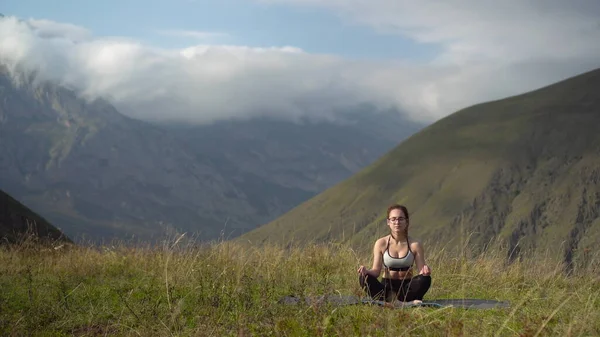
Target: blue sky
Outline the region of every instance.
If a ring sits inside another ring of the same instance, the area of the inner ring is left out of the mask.
[[[96,36],[124,36],[140,40],[146,43],[167,48],[180,48],[199,43],[230,44],[255,47],[292,46],[300,48],[310,53],[334,54],[349,58],[428,60],[438,50],[434,44],[421,44],[397,34],[383,34],[366,25],[353,24],[340,18],[336,13],[322,8],[313,8],[239,0],[172,0],[105,0],[101,1],[81,0],[3,0],[2,13],[23,18],[45,19],[75,24],[87,28]],[[164,36],[157,32],[166,30],[179,30],[226,33],[227,34],[204,40],[187,37]]]

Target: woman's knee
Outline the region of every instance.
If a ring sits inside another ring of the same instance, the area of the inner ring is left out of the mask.
[[[367,283],[366,278],[366,276],[361,274],[359,274],[359,282],[360,286],[364,288]]]
[[[430,284],[432,279],[430,275],[424,275],[420,274],[412,278],[412,281],[420,282],[421,283]]]
[[[426,291],[431,285],[432,279],[430,275],[417,275],[411,279],[412,287],[414,287],[425,290]]]
[[[420,274],[418,275],[413,277],[413,279],[431,279],[431,275],[426,275]]]
[[[359,276],[359,280],[360,286],[364,288],[365,287],[369,285],[372,281],[370,278],[371,278],[371,276],[367,274],[368,275],[364,275],[360,274]]]

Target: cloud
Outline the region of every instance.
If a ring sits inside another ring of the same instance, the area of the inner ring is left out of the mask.
[[[429,64],[397,66],[381,65],[390,71],[378,84],[395,86],[397,90],[393,98],[398,104],[407,106],[414,115],[436,119],[467,105],[528,91],[600,66],[600,3],[596,0],[578,0],[567,2],[559,0],[535,1],[510,0],[490,2],[486,1],[447,0],[416,1],[402,0],[255,0],[262,3],[320,7],[337,13],[342,20],[349,24],[362,25],[382,33],[403,36],[421,44],[431,44],[442,50]]]
[[[461,1],[419,3],[393,0],[387,1],[332,0],[328,2],[305,0],[268,0],[296,5],[325,6],[350,22],[368,26],[383,32],[404,35],[420,43],[434,43],[443,49],[431,62],[413,63],[401,60],[376,61],[347,59],[331,55],[310,54],[297,47],[283,46],[265,48],[203,44],[181,49],[164,49],[146,45],[134,40],[93,37],[85,28],[46,21],[42,25],[9,17],[0,20],[0,61],[14,69],[18,66],[37,70],[40,76],[80,90],[87,97],[103,96],[111,100],[123,112],[135,117],[162,120],[176,120],[202,123],[230,117],[276,116],[293,119],[302,116],[330,116],[332,112],[367,101],[383,109],[396,108],[416,120],[431,122],[466,106],[531,90],[600,66],[600,27],[597,22],[597,5],[580,2],[569,4],[556,1],[544,2],[544,8],[509,0],[494,5]],[[187,35],[173,30],[172,34]]]
[[[260,2],[323,7],[335,11],[348,22],[368,26],[380,32],[405,36],[419,43],[433,43],[442,47],[445,51],[437,58],[446,62],[464,64],[471,62],[481,62],[485,60],[497,62],[511,62],[525,59],[550,57],[561,59],[567,59],[585,54],[599,55],[600,46],[597,42],[600,36],[600,3],[596,0],[576,0],[568,2],[559,0],[533,1],[510,0],[490,2],[486,1],[447,0],[434,0],[423,2],[404,0],[256,0]]]
[[[65,39],[73,41],[82,41],[91,37],[91,32],[85,28],[75,25],[67,23],[60,23],[43,19],[31,19],[26,22],[39,37],[51,39],[54,38]]]
[[[353,67],[351,62],[330,55],[311,55],[298,48],[290,46],[260,48],[243,46],[211,45],[198,45],[182,49],[162,49],[123,39],[93,38],[83,41],[71,41],[67,33],[59,39],[46,37],[25,21],[9,18],[0,21],[0,60],[11,69],[36,69],[40,79],[54,81],[71,88],[77,88],[83,96],[91,98],[101,96],[109,99],[125,113],[140,118],[160,120],[181,120],[202,123],[224,118],[263,116],[276,116],[295,119],[303,116],[322,117],[330,116],[334,110],[378,99],[369,87],[362,84],[363,76],[359,66]]]

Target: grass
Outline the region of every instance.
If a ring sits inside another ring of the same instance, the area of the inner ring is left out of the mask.
[[[288,305],[277,303],[285,295],[360,294],[356,271],[359,264],[370,264],[370,254],[356,252],[344,244],[312,245],[304,248],[254,247],[226,241],[200,245],[181,237],[159,246],[135,247],[122,244],[98,247],[44,247],[25,241],[18,245],[0,247],[0,336],[99,336],[108,335],[141,336],[323,336],[353,335],[370,336],[414,335],[453,336],[469,335],[484,336],[534,336],[541,335],[584,336],[600,334],[600,262],[597,256],[575,269],[571,276],[564,275],[562,265],[540,259],[506,263],[504,250],[494,248],[481,255],[448,255],[442,248],[428,247],[428,262],[433,271],[433,284],[426,298],[483,298],[511,301],[511,308],[482,310],[417,308],[395,309],[368,306]]]

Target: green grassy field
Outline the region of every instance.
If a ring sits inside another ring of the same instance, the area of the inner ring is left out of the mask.
[[[506,264],[504,249],[493,249],[482,255],[473,256],[467,250],[461,256],[449,256],[435,246],[427,245],[428,262],[432,269],[433,284],[426,298],[483,298],[510,301],[511,308],[481,310],[450,308],[415,308],[395,309],[364,305],[336,306],[328,305],[288,305],[277,303],[282,296],[331,294],[360,295],[356,271],[359,264],[371,264],[369,252],[357,252],[344,245],[311,245],[306,248],[250,247],[240,243],[217,242],[200,246],[184,239],[170,241],[159,247],[127,247],[123,245],[91,248],[64,246],[58,249],[38,246],[28,242],[0,248],[0,336],[91,336],[114,335],[139,336],[336,336],[459,335],[528,336],[545,335],[578,336],[600,335],[600,261],[597,254],[590,257],[586,266],[577,266],[570,277],[563,274],[563,265],[552,262],[551,257]]]

